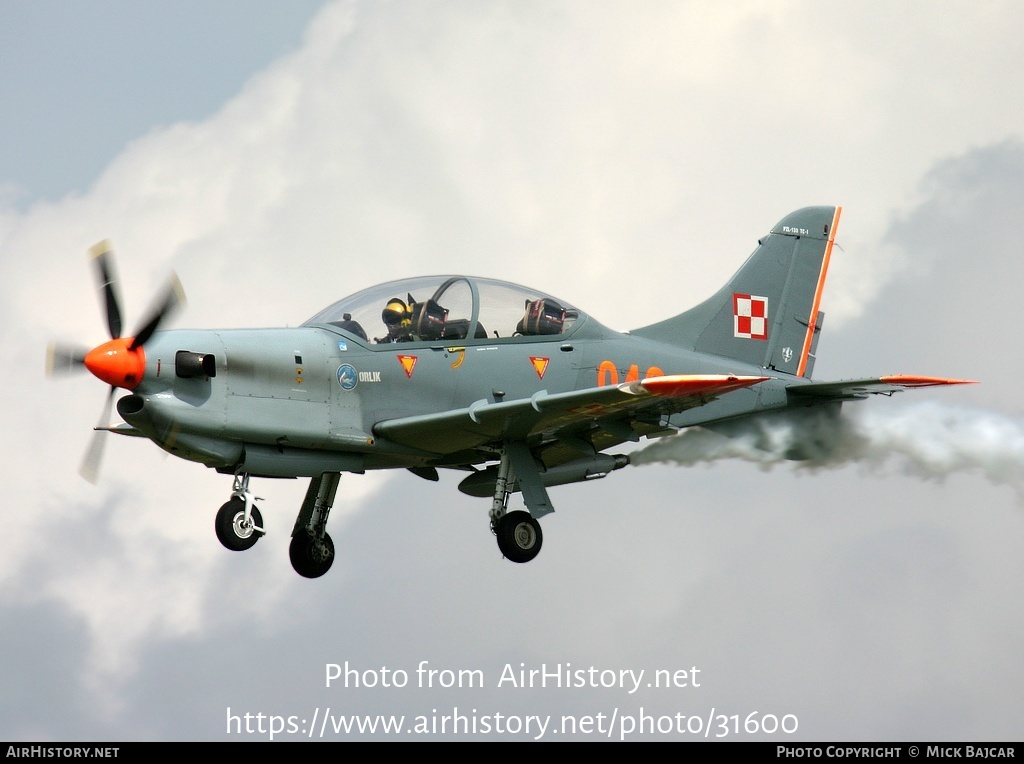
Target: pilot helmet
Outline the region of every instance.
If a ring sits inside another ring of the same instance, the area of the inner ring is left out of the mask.
[[[399,298],[392,298],[388,302],[382,312],[382,321],[389,327],[397,327],[402,325],[403,323],[407,325],[411,320],[410,312],[405,302]]]

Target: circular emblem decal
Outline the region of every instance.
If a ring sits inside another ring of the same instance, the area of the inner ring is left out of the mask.
[[[354,367],[349,364],[343,364],[338,368],[337,373],[338,381],[342,388],[347,391],[355,388],[358,383],[358,376]]]

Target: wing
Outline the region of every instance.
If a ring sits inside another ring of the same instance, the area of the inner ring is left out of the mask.
[[[399,444],[442,455],[472,449],[485,444],[509,440],[543,440],[558,438],[560,432],[572,432],[595,425],[621,436],[620,440],[636,440],[636,434],[629,425],[633,419],[674,413],[705,404],[726,393],[762,382],[769,377],[720,375],[675,375],[648,378],[638,381],[555,394],[540,391],[529,398],[498,402],[478,401],[465,408],[444,412],[383,421],[374,426],[375,435]]]
[[[925,387],[964,384],[975,384],[975,381],[932,377],[903,375],[891,375],[874,378],[790,385],[786,390],[790,395],[839,400],[847,400],[862,399],[871,394],[891,395],[904,390]]]

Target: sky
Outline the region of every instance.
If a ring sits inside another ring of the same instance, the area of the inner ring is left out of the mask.
[[[526,727],[529,715],[591,719],[615,739],[916,740],[1020,740],[1024,583],[1024,429],[1017,385],[1018,286],[1024,273],[1015,227],[1024,199],[1024,98],[1020,97],[1022,7],[1015,3],[558,2],[24,3],[0,0],[0,338],[10,361],[0,371],[7,407],[5,532],[0,538],[0,740],[264,740],[305,738],[315,719],[404,717],[403,732],[324,733],[324,739],[433,737],[445,716],[465,715],[482,739],[564,739],[570,731]],[[295,326],[337,298],[391,278],[453,271],[502,278],[558,295],[615,329],[629,330],[680,312],[718,289],[781,217],[811,203],[844,205],[823,307],[827,315],[814,374],[822,380],[904,373],[978,379],[978,386],[912,392],[846,407],[871,447],[819,468],[742,457],[627,467],[600,481],[552,489],[542,554],[526,566],[503,561],[487,528],[488,502],[459,494],[456,475],[429,484],[406,472],[344,476],[329,526],[339,557],[326,577],[305,581],[290,569],[286,547],[305,481],[253,481],[269,534],[245,554],[225,551],[212,533],[215,510],[230,497],[231,480],[135,439],[111,437],[97,486],[76,474],[104,402],[105,385],[87,376],[44,379],[45,346],[53,339],[96,345],[107,336],[85,251],[100,238],[114,241],[127,324],[134,328],[172,269],[189,295],[175,328]],[[595,668],[596,687],[517,687],[506,670]],[[447,671],[483,686],[421,686],[418,667]],[[358,672],[359,687],[325,680],[332,664]],[[744,732],[748,720],[780,723],[780,731]],[[670,687],[646,686],[658,670],[677,679]],[[652,730],[626,729],[647,716]],[[407,732],[419,716],[429,732]]]

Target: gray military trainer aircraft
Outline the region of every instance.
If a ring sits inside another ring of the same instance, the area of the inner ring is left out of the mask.
[[[615,332],[561,299],[504,281],[460,275],[404,279],[363,290],[324,309],[297,328],[232,330],[158,330],[163,320],[183,302],[176,278],[134,337],[122,337],[121,312],[109,246],[105,241],[92,248],[112,339],[92,349],[52,344],[48,366],[51,372],[87,369],[111,388],[81,472],[95,480],[105,432],[148,438],[171,454],[234,476],[231,498],[216,512],[215,533],[227,549],[250,549],[266,531],[250,487],[250,477],[311,479],[292,531],[290,558],[297,573],[312,578],[323,575],[334,561],[334,545],[325,528],[342,473],[401,467],[434,482],[441,468],[468,472],[458,488],[469,495],[490,498],[490,526],[503,556],[516,563],[531,561],[542,547],[541,517],[553,510],[548,487],[602,477],[629,464],[628,454],[605,452],[628,441],[667,435],[693,425],[718,427],[727,434],[734,423],[796,409],[835,413],[842,402],[924,386],[956,384],[967,381],[904,375],[819,383],[810,379],[823,318],[820,302],[841,208],[821,206],[797,210],[775,225],[732,279],[709,299],[678,316],[625,333]],[[527,510],[507,511],[512,492],[521,492]],[[107,425],[118,388],[129,392],[115,401],[122,423]]]

